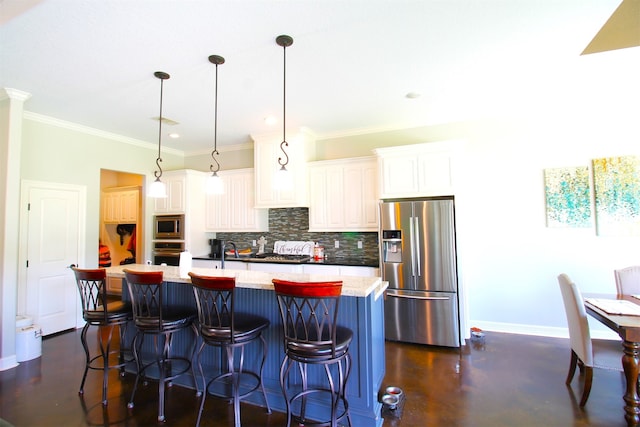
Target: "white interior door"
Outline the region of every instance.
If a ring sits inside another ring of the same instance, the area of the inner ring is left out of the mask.
[[[44,335],[50,334],[76,327],[80,307],[73,271],[68,267],[72,264],[78,265],[81,261],[80,251],[84,237],[85,187],[58,185],[44,186],[28,185],[23,190],[23,196],[28,196],[27,208],[26,255],[26,288],[25,303],[26,313],[34,318],[34,323],[41,327]]]

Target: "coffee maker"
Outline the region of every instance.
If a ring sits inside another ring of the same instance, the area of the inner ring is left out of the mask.
[[[213,259],[221,259],[223,255],[224,245],[224,240],[216,239],[210,239],[209,241],[211,248],[210,257]]]

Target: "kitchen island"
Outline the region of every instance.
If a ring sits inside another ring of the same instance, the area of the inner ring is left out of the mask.
[[[349,350],[353,360],[352,370],[347,385],[347,394],[353,426],[363,427],[382,426],[381,407],[377,397],[385,373],[384,320],[383,295],[387,284],[377,277],[337,276],[289,273],[276,273],[200,268],[191,268],[194,273],[202,275],[236,277],[236,310],[258,314],[270,320],[270,327],[263,333],[269,349],[264,371],[264,383],[269,403],[274,410],[285,412],[285,405],[279,382],[279,368],[284,357],[282,327],[277,303],[271,279],[317,282],[332,280],[343,280],[343,285],[339,313],[339,323],[353,330],[353,340]],[[181,276],[179,267],[143,265],[112,266],[106,269],[108,277],[124,279],[123,268],[138,271],[163,271],[166,288],[166,304],[196,305],[189,277],[185,274]],[[205,347],[202,358],[205,375],[209,378],[221,367],[220,352]],[[187,330],[176,336],[173,342],[175,353],[187,354],[193,343],[193,337]],[[310,399],[307,412],[311,418],[325,418],[330,408],[322,402]],[[260,393],[254,393],[245,400],[262,407],[265,403]],[[323,371],[312,372],[311,381],[326,382]],[[188,387],[194,387],[191,378],[184,376],[177,382]],[[123,279],[122,299],[129,300],[126,283]],[[259,352],[257,348],[248,354],[257,356]],[[202,388],[201,378],[197,387]],[[249,365],[256,362],[248,360]]]

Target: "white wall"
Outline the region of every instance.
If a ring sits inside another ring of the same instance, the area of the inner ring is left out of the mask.
[[[593,158],[640,154],[637,100],[640,96],[640,51],[636,48],[557,61],[554,75],[541,82],[523,82],[514,88],[514,97],[501,92],[499,97],[510,103],[499,120],[485,122],[471,133],[464,160],[455,173],[460,190],[458,201],[458,235],[463,259],[461,268],[466,288],[471,326],[510,331],[565,335],[566,321],[556,278],[559,273],[567,273],[584,292],[615,292],[613,269],[640,263],[640,240],[629,236],[601,237],[595,235],[595,229],[553,229],[545,227],[545,210],[543,169],[556,167],[589,166]],[[604,327],[592,321],[595,335],[608,335]]]
[[[21,178],[42,181],[83,185],[87,185],[87,234],[86,247],[89,252],[86,258],[88,265],[97,265],[99,231],[100,185],[101,169],[145,175],[152,181],[153,173],[156,168],[157,146],[152,143],[148,144],[89,129],[85,129],[69,123],[49,123],[41,117],[24,120],[23,143],[21,165]],[[162,158],[162,166],[164,171],[184,168],[183,156],[172,151],[163,149]],[[147,204],[143,207],[144,229],[150,229],[151,216],[144,213],[151,211],[152,200],[145,198]],[[150,259],[150,248],[145,248],[143,259]]]

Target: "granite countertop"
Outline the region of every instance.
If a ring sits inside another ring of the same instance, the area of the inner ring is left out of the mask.
[[[379,268],[379,264],[375,261],[370,261],[360,258],[327,257],[323,260],[316,261],[312,259],[308,261],[299,263],[302,264],[333,265],[352,266],[370,267]],[[224,261],[231,261],[252,262],[250,258],[244,257],[237,258],[233,257],[226,257]],[[214,259],[207,255],[205,256],[194,256],[193,259],[200,260],[220,260],[218,259]],[[272,263],[280,263],[274,260]]]
[[[305,282],[315,282],[341,280],[343,283],[342,296],[366,297],[375,292],[375,299],[379,298],[388,286],[388,282],[383,282],[380,277],[341,276],[330,275],[263,272],[204,268],[192,268],[191,271],[197,274],[218,277],[236,277],[236,286],[243,288],[273,290],[272,279],[276,279]],[[124,268],[136,271],[163,271],[164,281],[180,283],[190,283],[190,279],[187,274],[181,275],[179,267],[136,264],[121,265],[106,268],[107,277],[124,278]]]

